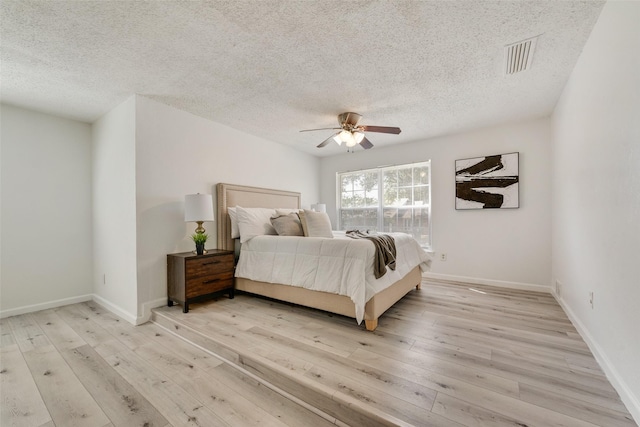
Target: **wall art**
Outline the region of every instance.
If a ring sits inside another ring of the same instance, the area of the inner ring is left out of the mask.
[[[456,210],[519,208],[519,152],[466,159],[455,160],[455,171],[456,189],[455,206]]]

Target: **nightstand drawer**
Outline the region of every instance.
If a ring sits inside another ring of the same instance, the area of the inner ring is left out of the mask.
[[[227,272],[229,271],[215,275],[193,278],[188,278],[186,285],[186,294],[187,298],[190,298],[211,293],[228,288],[233,286],[233,272]]]
[[[234,257],[232,253],[231,255],[224,255],[212,257],[195,258],[187,260],[186,265],[186,276],[189,278],[193,278],[216,275],[233,271],[234,263]]]

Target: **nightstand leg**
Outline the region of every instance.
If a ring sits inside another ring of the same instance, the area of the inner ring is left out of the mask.
[[[234,287],[230,288],[229,293],[229,299],[233,299],[235,295],[234,294],[234,288],[232,288]]]
[[[170,299],[168,299],[168,304],[167,302],[168,307],[172,307],[173,305],[173,301]]]
[[[189,309],[188,307],[188,303],[186,301],[183,305],[183,313],[188,313]]]

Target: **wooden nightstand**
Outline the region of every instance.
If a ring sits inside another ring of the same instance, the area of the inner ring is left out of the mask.
[[[183,306],[183,312],[187,314],[189,302],[203,299],[221,291],[228,290],[230,300],[234,297],[234,251],[218,250],[208,250],[206,254],[198,256],[191,252],[167,254],[168,294],[168,306],[172,306],[175,301]]]

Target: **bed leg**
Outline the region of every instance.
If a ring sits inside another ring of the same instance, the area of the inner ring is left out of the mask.
[[[416,285],[416,289],[419,290],[421,289],[421,283],[419,283]]]
[[[371,320],[365,320],[365,326],[368,331],[373,331],[377,328],[378,324],[378,319],[375,319]]]

